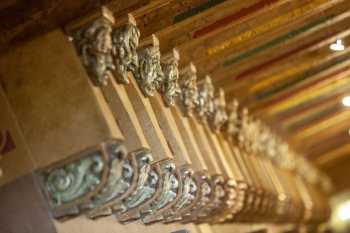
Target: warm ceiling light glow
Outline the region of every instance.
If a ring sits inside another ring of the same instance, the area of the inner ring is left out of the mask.
[[[344,106],[349,107],[350,107],[350,96],[347,96],[343,98],[342,102]]]
[[[330,45],[330,49],[334,51],[342,51],[346,48],[345,47],[342,42],[343,41],[339,39],[335,41],[337,42]]]
[[[338,212],[338,216],[340,220],[345,221],[346,221],[350,219],[350,201],[348,201],[346,202],[340,206],[337,212]]]

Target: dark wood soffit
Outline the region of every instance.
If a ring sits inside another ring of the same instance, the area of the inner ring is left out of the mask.
[[[6,49],[9,45],[27,40],[35,36],[66,24],[71,21],[90,13],[96,10],[103,5],[107,5],[113,3],[112,5],[115,12],[128,12],[149,2],[149,0],[120,0],[116,1],[112,0],[34,0],[30,1],[22,0],[7,0],[4,2],[0,0],[0,52]]]

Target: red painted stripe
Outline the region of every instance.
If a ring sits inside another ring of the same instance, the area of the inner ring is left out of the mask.
[[[234,21],[244,17],[254,12],[274,3],[280,0],[263,0],[251,6],[244,8],[243,8],[237,12],[231,15],[229,15],[213,23],[194,32],[193,37],[194,38],[198,38],[206,34],[216,30],[221,27],[223,27],[229,24]]]

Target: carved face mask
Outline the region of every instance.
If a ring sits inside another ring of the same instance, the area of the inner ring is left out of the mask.
[[[111,76],[111,72],[115,69],[112,58],[112,37],[111,39],[112,28],[111,24],[108,20],[100,19],[89,25],[88,26],[77,31],[74,36],[74,41],[82,61],[94,84],[97,85],[104,85],[107,83],[107,79]]]
[[[140,51],[138,54],[139,56],[139,71],[136,76],[136,80],[138,81],[140,88],[145,96],[149,97],[154,95],[155,91],[160,87],[163,77],[163,73],[161,69],[160,60],[160,54],[158,46],[148,46]]]
[[[113,54],[114,62],[116,67],[117,75],[117,81],[124,84],[129,84],[128,75],[128,71],[135,73],[138,67],[138,57],[136,49],[139,43],[139,38],[140,34],[137,28],[134,24],[129,23],[121,27],[114,29],[113,36]]]
[[[178,65],[178,61],[174,58],[170,61],[164,62],[162,63],[162,67],[164,75],[164,79],[161,85],[160,92],[161,90],[162,96],[164,101],[167,106],[171,106],[174,105],[176,96],[180,93],[179,85],[178,82],[179,76]]]

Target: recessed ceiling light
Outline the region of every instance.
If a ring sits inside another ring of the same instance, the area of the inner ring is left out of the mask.
[[[350,201],[347,201],[341,205],[338,210],[338,218],[342,221],[348,221],[350,218]]]
[[[342,51],[346,48],[345,47],[343,44],[342,40],[339,39],[335,41],[337,42],[330,45],[330,49],[334,51]]]
[[[350,107],[350,96],[347,96],[343,98],[342,102],[344,106],[349,107]]]

